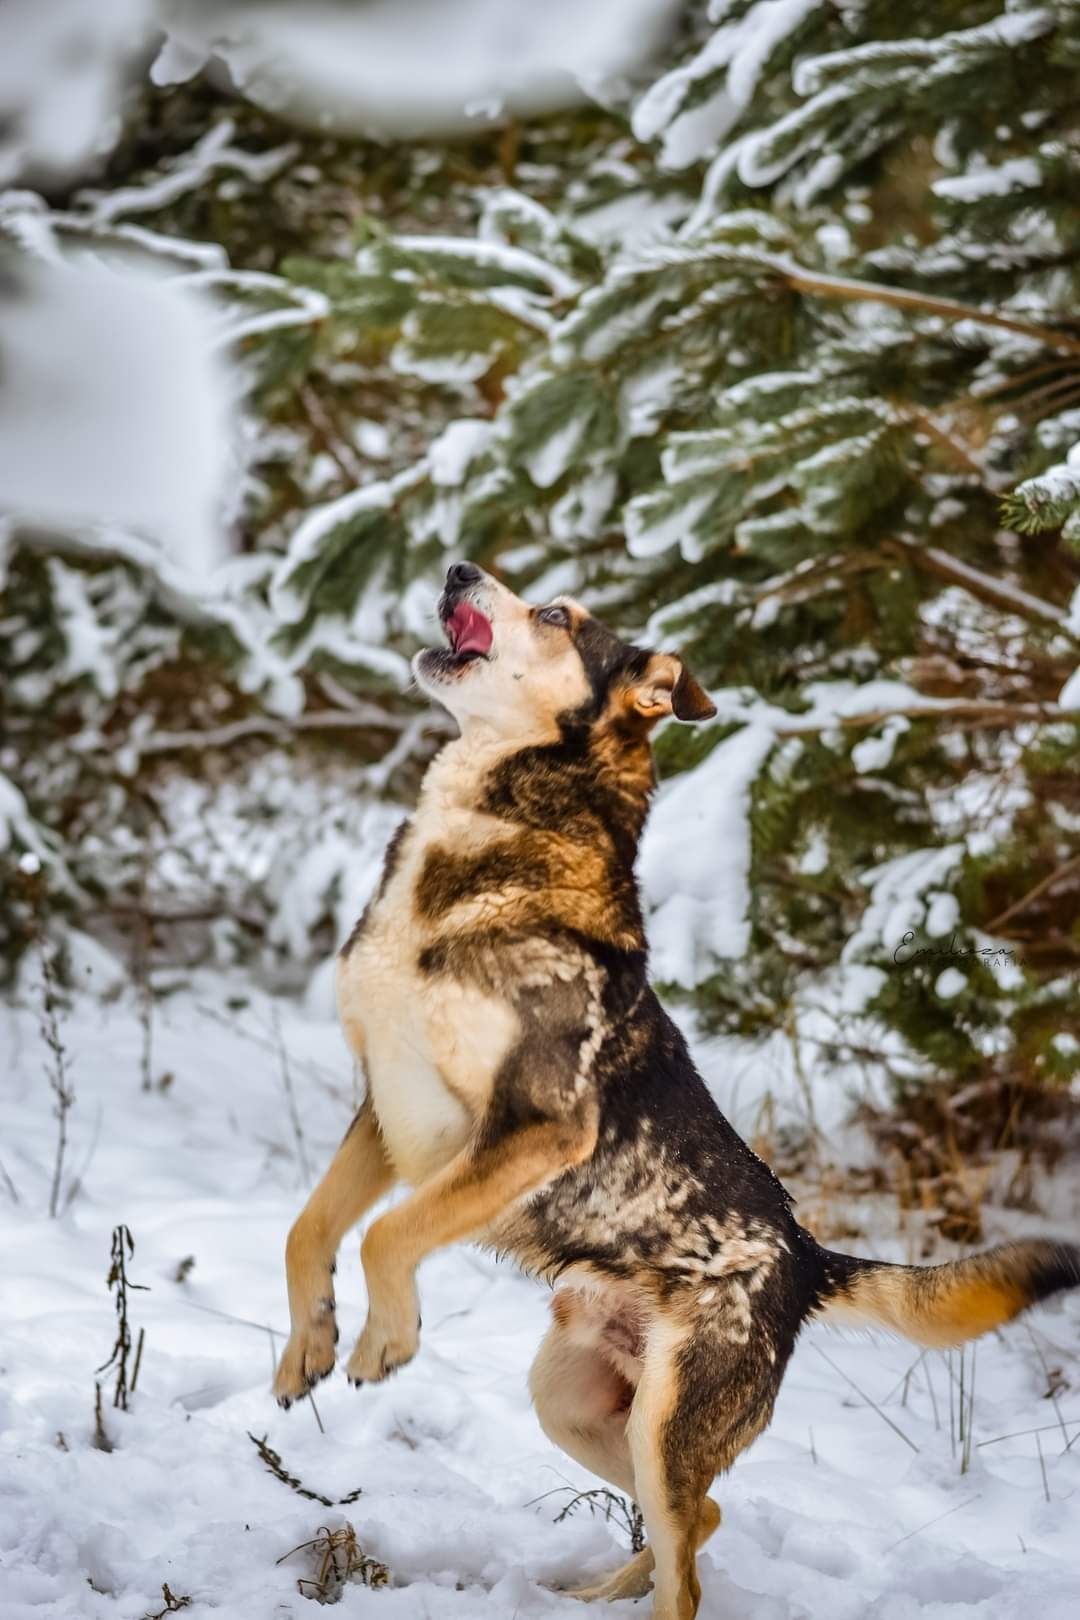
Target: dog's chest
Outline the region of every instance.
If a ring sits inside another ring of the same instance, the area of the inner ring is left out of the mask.
[[[416,905],[417,886],[433,843],[444,845],[449,828],[442,826],[430,833],[415,824],[404,840],[396,864],[353,947],[338,965],[338,1008],[347,1037],[364,1064],[375,1110],[388,1151],[402,1178],[415,1184],[431,1175],[459,1151],[488,1104],[498,1068],[518,1033],[518,1020],[507,1002],[483,993],[446,972],[431,972],[421,964],[422,953],[432,944],[432,932]]]

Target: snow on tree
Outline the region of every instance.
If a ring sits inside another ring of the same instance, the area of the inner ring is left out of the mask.
[[[970,1080],[1007,1113],[1075,1068],[1077,930],[1078,480],[1077,168],[1080,7],[1071,1],[850,6],[811,0],[716,0],[694,8],[654,74],[595,105],[482,130],[455,141],[369,142],[295,132],[203,82],[143,92],[92,192],[65,198],[48,220],[66,246],[119,240],[186,259],[185,277],[222,304],[222,337],[246,375],[242,483],[232,516],[235,556],[212,600],[183,599],[128,547],[96,557],[15,530],[4,613],[21,627],[3,669],[9,707],[61,691],[72,729],[141,769],[170,734],[182,760],[210,733],[226,776],[255,737],[304,738],[305,759],[358,759],[365,801],[403,801],[439,730],[402,692],[408,654],[429,632],[435,583],[451,556],[471,555],[531,592],[573,591],[622,629],[681,648],[717,698],[719,718],[703,735],[664,731],[658,745],[666,777],[643,856],[658,972],[713,1027],[750,1035],[786,1031],[798,1061],[852,1054],[895,1082]],[[275,924],[279,950],[297,953],[341,903],[348,837],[339,819],[292,925]],[[85,883],[86,851],[47,793],[48,771],[19,746],[4,767],[30,814]]]

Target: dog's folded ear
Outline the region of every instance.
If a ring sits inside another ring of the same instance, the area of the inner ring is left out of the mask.
[[[718,712],[710,698],[677,655],[666,653],[654,653],[641,673],[626,688],[627,707],[645,723],[652,724],[670,715],[681,721],[696,722],[712,718]]]

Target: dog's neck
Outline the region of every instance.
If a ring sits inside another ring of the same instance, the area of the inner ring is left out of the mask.
[[[442,749],[429,766],[421,790],[418,811],[450,813],[472,812],[547,830],[571,841],[593,841],[605,833],[622,865],[632,869],[656,780],[648,735],[632,736],[601,726],[570,740],[555,729],[529,737],[509,738],[475,722]]]

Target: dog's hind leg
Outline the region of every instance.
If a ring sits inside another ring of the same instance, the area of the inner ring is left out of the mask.
[[[539,1422],[550,1439],[581,1465],[633,1499],[635,1495],[632,1463],[625,1427],[634,1388],[596,1348],[575,1343],[566,1323],[576,1303],[557,1294],[553,1303],[555,1319],[539,1349],[529,1375],[529,1385]],[[646,1548],[605,1581],[567,1593],[584,1600],[641,1597],[651,1588],[652,1552]]]
[[[530,1387],[540,1424],[548,1436],[579,1463],[636,1501],[638,1495],[626,1423],[636,1390],[599,1350],[574,1341],[571,1323],[580,1306],[572,1296],[555,1295],[556,1319],[541,1345],[529,1376]],[[655,1554],[649,1544],[608,1577],[566,1593],[584,1601],[616,1600],[643,1597],[651,1589]],[[703,1496],[694,1533],[696,1547],[702,1545],[720,1523],[720,1508],[709,1498]]]
[[[343,1236],[393,1183],[395,1177],[382,1143],[374,1111],[369,1098],[355,1117],[327,1171],[289,1233],[285,1252],[291,1333],[275,1374],[274,1393],[280,1404],[286,1408],[334,1368],[337,1335],[333,1281],[334,1259]]]
[[[705,1493],[717,1473],[725,1471],[768,1423],[779,1379],[775,1364],[764,1347],[732,1339],[722,1320],[690,1317],[686,1323],[660,1317],[650,1327],[641,1377],[626,1428],[637,1494],[655,1559],[654,1620],[695,1620],[701,1593],[696,1566],[697,1549],[719,1522],[720,1514]]]

